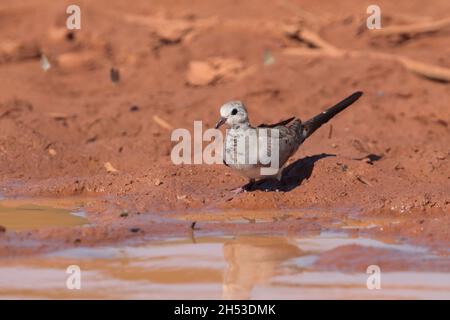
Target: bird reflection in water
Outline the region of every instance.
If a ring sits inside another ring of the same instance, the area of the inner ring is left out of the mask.
[[[249,236],[247,237],[241,237],[226,241],[223,246],[224,257],[227,263],[227,267],[225,271],[223,286],[223,299],[250,299],[252,290],[256,285],[265,283],[271,280],[276,275],[281,273],[281,267],[282,263],[288,260],[303,255],[302,250],[297,246],[293,240],[285,237],[266,237]]]

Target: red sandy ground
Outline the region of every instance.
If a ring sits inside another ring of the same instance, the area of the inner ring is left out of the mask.
[[[82,24],[80,30],[69,33],[65,28],[67,1],[0,1],[0,193],[6,196],[100,196],[87,207],[93,228],[56,229],[16,233],[8,231],[0,234],[0,253],[35,251],[19,245],[31,239],[50,239],[53,246],[91,244],[134,237],[165,235],[190,232],[189,223],[154,223],[148,214],[163,216],[168,212],[204,212],[202,220],[214,219],[213,210],[236,209],[316,209],[317,216],[268,223],[262,231],[273,232],[319,230],[329,228],[335,220],[345,219],[351,210],[360,218],[403,218],[400,224],[389,224],[372,231],[376,236],[446,248],[449,242],[450,176],[449,156],[450,136],[450,84],[421,78],[394,61],[360,58],[299,57],[285,54],[285,49],[302,47],[306,44],[286,36],[284,25],[311,29],[338,48],[367,50],[400,54],[419,61],[450,68],[450,29],[409,38],[376,38],[364,27],[367,6],[374,1],[314,1],[310,0],[248,1],[80,1]],[[203,120],[204,129],[212,127],[217,120],[219,106],[228,100],[239,99],[246,103],[253,124],[273,122],[294,115],[307,119],[357,90],[364,90],[364,97],[314,134],[299,150],[291,162],[301,159],[289,173],[289,191],[255,191],[235,196],[229,191],[245,183],[244,179],[222,165],[173,165],[170,159],[170,128],[193,128],[193,120]],[[446,18],[450,13],[450,1],[380,0],[383,26],[423,22]],[[201,228],[226,232],[257,231],[259,224],[207,225]],[[46,73],[40,66],[40,52],[47,56],[52,66]],[[216,63],[216,70],[195,68],[195,61]],[[112,84],[109,74],[111,66],[120,70],[120,81]],[[269,66],[263,63],[264,52],[275,60]],[[104,166],[108,161],[117,172],[108,172]],[[138,227],[140,232],[129,232],[130,227]],[[370,155],[376,155],[379,160],[370,161]],[[129,217],[119,217],[125,209]]]

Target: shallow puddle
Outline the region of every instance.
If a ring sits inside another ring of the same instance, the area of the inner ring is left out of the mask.
[[[16,231],[38,229],[52,227],[67,227],[83,225],[88,222],[83,211],[80,209],[83,203],[80,199],[73,199],[69,200],[65,199],[35,199],[31,200],[16,199],[14,200],[0,200],[0,225],[4,227],[8,230]]]
[[[450,271],[447,257],[435,256],[425,248],[399,244],[391,244],[371,239],[347,237],[344,233],[323,233],[315,237],[307,238],[255,235],[231,237],[205,237],[156,241],[137,246],[82,248],[78,247],[36,257],[10,258],[0,259],[0,298],[98,298],[127,299],[131,298],[160,299],[263,299],[370,299],[374,298],[401,299],[407,298],[418,299],[423,298],[450,299]],[[381,290],[368,290],[366,267],[379,259],[365,255],[358,256],[355,261],[364,267],[354,271],[347,271],[336,264],[324,269],[320,264],[322,255],[350,246],[358,246],[363,250],[376,249],[383,250],[383,254],[395,256],[405,254],[413,256],[421,261],[428,260],[433,262],[417,271],[401,266],[394,272],[384,272],[381,264]],[[70,275],[65,270],[71,265],[78,265],[81,271],[81,290],[68,290],[65,284]],[[441,267],[435,268],[435,259]]]

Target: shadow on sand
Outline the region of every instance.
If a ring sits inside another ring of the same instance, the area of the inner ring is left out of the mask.
[[[321,159],[328,157],[333,157],[337,155],[331,154],[322,153],[317,155],[305,157],[297,160],[285,168],[283,172],[281,181],[274,179],[261,180],[253,185],[249,191],[261,190],[264,191],[279,191],[288,192],[292,190],[301,185],[304,180],[309,178],[313,171],[315,163]]]

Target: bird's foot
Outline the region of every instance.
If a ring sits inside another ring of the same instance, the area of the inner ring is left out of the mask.
[[[243,187],[238,187],[240,188],[236,188],[229,191],[235,195],[239,194],[246,191]]]

